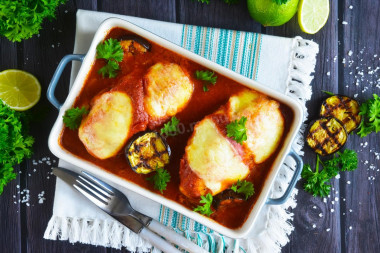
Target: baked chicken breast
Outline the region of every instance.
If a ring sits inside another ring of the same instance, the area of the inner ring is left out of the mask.
[[[185,73],[179,65],[172,63],[157,63],[150,68],[144,78],[144,103],[145,109],[151,119],[151,122],[161,123],[170,117],[181,111],[189,101],[192,95],[194,88],[194,86],[187,73]]]
[[[117,91],[110,91],[102,94],[93,101],[93,105],[87,117],[82,120],[78,133],[80,139],[90,154],[100,159],[105,159],[114,156],[123,146],[128,138],[133,118],[133,110],[131,98],[125,93]]]
[[[284,120],[277,101],[271,99],[254,91],[247,89],[231,97],[227,103],[214,113],[207,116],[195,126],[194,131],[187,144],[184,157],[181,161],[180,168],[180,191],[186,196],[190,198],[198,198],[208,193],[215,195],[229,188],[239,180],[245,179],[248,175],[252,166],[263,162],[271,156],[276,149],[281,139],[284,129]],[[226,125],[231,122],[239,119],[243,116],[247,118],[246,126],[247,140],[241,145],[236,142],[232,139],[227,137],[226,129]]]

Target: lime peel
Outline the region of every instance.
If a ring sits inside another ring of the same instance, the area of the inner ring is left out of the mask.
[[[24,111],[32,107],[39,101],[41,94],[41,86],[39,82],[36,77],[29,73],[21,70],[14,69],[5,70],[0,73],[0,100],[2,101],[12,109],[19,111]]]

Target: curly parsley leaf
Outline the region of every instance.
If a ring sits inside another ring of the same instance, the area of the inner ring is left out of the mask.
[[[253,184],[250,182],[245,180],[243,181],[238,180],[237,183],[231,186],[231,190],[232,190],[237,193],[240,193],[245,195],[246,200],[250,197],[255,193]]]
[[[17,112],[11,109],[0,101],[0,194],[2,193],[5,185],[10,181],[16,178],[16,175],[13,170],[13,166],[22,162],[25,158],[29,158],[32,154],[32,146],[34,142],[34,138],[27,133],[27,119],[25,113],[21,112]]]
[[[120,68],[119,66],[119,62],[123,61],[124,52],[120,43],[118,40],[110,38],[97,46],[97,54],[96,58],[99,59],[104,59],[107,61],[106,65],[99,70],[99,72],[103,77],[108,76],[109,78],[113,78],[117,76],[117,72]]]
[[[373,94],[373,99],[369,99],[360,106],[360,113],[358,114],[362,115],[362,120],[359,126],[359,130],[357,133],[360,137],[364,137],[373,132],[377,132],[376,133],[380,131],[380,98],[377,94]]]
[[[100,69],[99,69],[98,73],[102,75],[102,76],[104,79],[107,75],[109,78],[113,78],[117,76],[117,71],[120,68],[118,63],[114,61],[108,61],[107,64]]]
[[[203,71],[198,71],[198,69],[195,73],[195,75],[196,79],[204,81],[203,86],[203,91],[207,92],[209,90],[208,85],[210,84],[215,85],[217,81],[217,76],[213,74],[215,73],[212,71],[207,71],[209,70]]]
[[[145,179],[154,183],[154,188],[158,190],[162,193],[167,188],[167,184],[170,180],[171,178],[170,174],[166,169],[162,168],[158,168],[157,167],[156,172],[153,176]]]
[[[179,133],[179,129],[178,125],[180,121],[174,116],[175,117],[172,117],[170,121],[164,124],[164,127],[161,128],[160,131],[161,134],[167,136],[175,136]]]
[[[338,152],[339,158],[338,158],[339,160],[341,171],[352,171],[357,169],[358,165],[358,160],[357,153],[353,150],[352,150],[347,149],[342,152],[344,153]]]
[[[337,152],[337,156],[335,156],[331,159],[321,162],[319,155],[317,158],[316,168],[315,172],[311,169],[310,165],[305,165],[301,174],[302,178],[306,180],[304,187],[305,191],[309,192],[314,196],[318,196],[323,197],[327,196],[330,192],[331,185],[327,184],[328,181],[337,175],[341,171],[352,171],[356,169],[358,165],[358,160],[356,151],[351,150],[347,149],[342,152]],[[319,169],[320,163],[323,167],[323,171]]]
[[[78,129],[81,123],[83,116],[89,113],[89,112],[85,107],[79,108],[80,107],[76,107],[74,108],[68,109],[63,116],[63,121],[66,127],[67,127],[72,130]]]
[[[327,184],[327,183],[330,179],[330,177],[324,170],[320,172],[318,170],[318,164],[314,173],[309,165],[304,165],[303,170],[301,175],[306,181],[304,185],[304,189],[308,192],[315,196],[325,197],[326,196],[330,193],[331,185]]]
[[[198,205],[193,211],[199,212],[200,213],[204,215],[210,216],[213,212],[211,208],[212,203],[213,199],[213,196],[209,193],[205,196],[201,196],[201,198],[200,203],[205,205]]]
[[[64,4],[67,0],[2,0],[0,3],[0,35],[4,36],[13,42],[20,42],[24,39],[27,39],[38,33],[41,28],[41,25],[45,19],[51,19],[55,18],[55,11],[60,4]]]
[[[233,121],[226,126],[227,131],[227,135],[228,137],[232,137],[235,141],[241,144],[242,144],[242,142],[247,140],[246,128],[245,126],[247,119],[247,118],[243,116],[239,121],[237,120]]]

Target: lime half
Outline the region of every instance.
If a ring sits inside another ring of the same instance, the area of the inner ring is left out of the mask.
[[[18,111],[24,111],[32,107],[39,101],[41,92],[41,87],[39,81],[31,74],[27,72],[15,69],[11,69],[0,72],[0,99],[11,108]]]
[[[301,28],[303,32],[310,34],[314,34],[320,30],[324,26],[328,19],[330,10],[329,4],[329,0],[301,0],[298,11],[298,21]]]

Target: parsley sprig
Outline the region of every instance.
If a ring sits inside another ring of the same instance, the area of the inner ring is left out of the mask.
[[[362,115],[362,120],[359,126],[359,130],[357,133],[360,137],[364,137],[373,132],[377,132],[376,133],[380,131],[380,98],[377,94],[373,94],[373,99],[369,99],[360,106],[360,113],[358,114]]]
[[[29,158],[32,154],[32,146],[34,142],[34,138],[27,133],[28,127],[28,119],[26,114],[22,112],[17,112],[11,109],[0,101],[0,195],[3,191],[3,189],[7,183],[16,178],[16,174],[14,173],[13,166],[22,162],[25,158]]]
[[[27,39],[38,33],[41,28],[45,19],[51,20],[55,18],[55,12],[59,5],[64,4],[66,0],[11,0],[6,1],[2,0],[0,3],[0,35],[4,36],[13,42],[20,42],[25,39]]]
[[[217,76],[216,75],[215,76],[213,71],[207,71],[209,70],[202,71],[204,70],[198,71],[198,69],[195,73],[195,75],[196,79],[204,81],[203,86],[203,91],[206,92],[209,90],[208,85],[210,84],[215,85],[217,80]]]
[[[96,58],[99,59],[104,59],[107,61],[106,65],[101,68],[98,73],[100,73],[104,79],[107,75],[109,78],[113,78],[117,76],[117,72],[120,68],[119,63],[123,60],[124,52],[119,41],[115,39],[110,38],[97,46],[97,54]]]
[[[74,108],[68,109],[63,116],[63,121],[66,127],[67,127],[72,130],[78,129],[81,123],[81,121],[84,115],[88,114],[89,112],[85,107],[79,108],[80,107],[76,107]]]
[[[199,212],[200,213],[204,215],[210,216],[213,212],[211,208],[211,207],[213,200],[213,196],[209,193],[205,196],[201,196],[201,198],[200,203],[205,205],[198,205],[193,211]]]
[[[166,169],[162,168],[157,168],[155,174],[151,177],[145,179],[154,183],[154,188],[158,190],[162,193],[167,188],[167,184],[170,180],[171,178],[170,174]]]
[[[242,142],[247,140],[246,128],[245,125],[247,121],[247,118],[243,116],[239,121],[237,120],[233,121],[226,126],[227,132],[227,137],[231,137],[237,142],[241,144],[242,144]]]
[[[232,190],[237,193],[240,193],[245,195],[246,200],[250,197],[255,193],[253,184],[251,182],[244,180],[242,181],[238,180],[236,184],[232,185],[231,190]]]
[[[358,160],[356,151],[346,149],[342,153],[337,151],[337,156],[335,156],[331,159],[323,162],[317,154],[317,160],[316,167],[315,171],[312,170],[310,165],[304,165],[304,167],[301,175],[306,181],[303,188],[314,196],[326,197],[330,193],[331,187],[329,183],[330,179],[336,176],[341,171],[352,171],[356,169],[358,165]],[[320,170],[320,164],[324,168]]]
[[[178,125],[180,121],[174,116],[175,117],[172,117],[170,121],[164,124],[164,127],[161,128],[160,131],[161,134],[167,136],[175,136],[179,133],[179,129]]]

